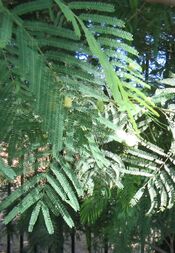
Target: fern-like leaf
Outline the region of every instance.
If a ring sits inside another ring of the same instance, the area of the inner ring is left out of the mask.
[[[63,173],[63,170],[61,168],[57,167],[54,165],[52,165],[51,168],[52,171],[55,175],[57,179],[60,183],[63,188],[68,196],[71,202],[74,207],[75,210],[79,210],[79,204],[77,200],[77,198],[73,190],[70,185],[70,184]]]
[[[51,1],[49,0],[37,0],[32,2],[26,3],[24,3],[17,6],[13,9],[13,13],[17,15],[23,15],[27,13],[34,12],[32,11],[37,11],[47,9],[51,6]]]
[[[86,1],[84,2],[78,1],[74,2],[70,2],[68,6],[72,9],[78,10],[81,9],[85,9],[90,10],[110,12],[114,12],[114,6],[111,4],[104,3],[100,2],[101,3],[96,2],[92,2]]]
[[[58,195],[56,195],[52,188],[48,186],[47,185],[46,190],[47,198],[49,201],[51,205],[51,210],[57,217],[60,213],[66,223],[69,227],[73,227],[74,225],[74,223],[70,215],[66,209],[61,201],[59,200]]]
[[[41,210],[42,210],[43,215],[46,227],[49,234],[53,234],[54,233],[54,229],[50,215],[49,209],[48,209],[47,205],[42,202]]]
[[[71,9],[66,6],[63,2],[59,0],[55,0],[55,1],[58,5],[64,14],[67,20],[71,22],[74,28],[74,30],[77,36],[80,37],[81,35],[80,29],[78,23],[74,14],[71,10]]]
[[[27,194],[22,200],[19,205],[15,207],[5,216],[4,223],[7,224],[11,221],[18,215],[23,213],[30,207],[35,203],[41,198],[41,193],[40,195],[41,188],[38,188],[34,189]]]
[[[11,19],[10,16],[5,13],[1,16],[2,19],[0,29],[0,48],[5,48],[7,46],[11,39],[12,34],[12,30],[13,24]]]
[[[29,223],[28,231],[31,232],[33,231],[34,226],[36,223],[40,212],[41,206],[41,202],[39,201],[34,208],[31,215]]]
[[[24,194],[28,192],[31,188],[35,187],[36,183],[38,183],[43,176],[42,174],[38,175],[37,175],[32,178],[32,179],[27,181],[20,187],[13,192],[6,198],[1,202],[0,207],[0,211],[1,211],[6,208],[8,207],[20,197]]]
[[[80,184],[80,183],[77,178],[76,175],[69,166],[68,163],[65,162],[61,159],[59,159],[61,165],[63,170],[64,170],[65,173],[72,183],[78,195],[78,196],[82,196],[83,194],[83,190],[81,185]]]

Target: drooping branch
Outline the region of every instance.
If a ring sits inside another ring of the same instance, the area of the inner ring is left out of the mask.
[[[175,5],[175,0],[145,0],[145,2],[154,3],[158,3],[163,4],[174,7]]]

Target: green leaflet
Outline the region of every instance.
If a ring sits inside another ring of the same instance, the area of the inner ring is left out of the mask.
[[[63,138],[64,126],[65,114],[65,110],[63,106],[63,97],[57,97],[57,105],[55,115],[55,122],[53,136],[53,154],[56,158],[57,157],[59,152],[62,150],[63,146]],[[59,102],[58,100],[59,98]]]
[[[50,193],[51,195],[52,191],[51,187],[47,185],[45,188],[45,193],[44,198],[45,204],[46,202],[49,209],[50,209],[54,216],[55,214],[56,218],[57,216],[62,215],[58,207],[57,208],[58,204],[57,202],[57,205],[55,199],[53,200],[51,196],[50,198]],[[55,193],[54,190],[53,192]],[[58,200],[58,195],[57,198]]]
[[[14,170],[10,167],[4,164],[3,160],[1,158],[0,160],[0,173],[4,176],[9,179],[14,179],[16,176],[16,174]]]
[[[132,167],[144,168],[146,170],[151,171],[149,170],[156,171],[157,169],[156,164],[153,162],[151,162],[147,160],[143,160],[138,158],[138,159],[132,156],[128,156],[126,157],[122,157],[122,160],[127,163]]]
[[[40,211],[41,207],[41,202],[39,201],[34,208],[31,215],[29,223],[28,230],[30,232],[32,232],[35,224],[36,224]]]
[[[87,51],[83,51],[81,44],[79,43],[68,40],[62,39],[60,37],[59,41],[57,38],[53,37],[52,37],[48,40],[44,38],[40,39],[40,37],[37,41],[39,46],[42,47],[48,46],[67,50],[74,52],[76,51],[80,51],[80,50],[84,52],[85,54],[86,52]]]
[[[77,198],[70,184],[66,178],[63,174],[63,170],[59,167],[55,165],[52,165],[51,168],[52,171],[55,175],[57,179],[60,183],[63,188],[68,196],[72,204],[73,205],[75,210],[78,211],[79,209],[79,202],[78,204]]]
[[[164,105],[166,101],[174,97],[175,89],[175,88],[165,88],[163,89],[157,89],[154,98],[153,96],[153,101],[158,104],[159,103],[160,103]],[[174,82],[173,83],[172,81],[173,85],[175,85]]]
[[[53,176],[49,175],[46,175],[47,180],[50,185],[55,191],[57,193],[61,200],[67,203],[76,211],[78,210],[75,208],[74,201],[72,204],[72,199],[69,199],[64,189],[61,185],[58,180],[56,180]]]
[[[133,83],[137,83],[137,84],[141,85],[141,87],[149,88],[150,90],[150,86],[144,82],[144,81],[139,78],[138,78],[133,75],[129,73],[127,73],[125,72],[123,76],[123,79],[130,79]],[[151,104],[151,102],[153,106],[154,104],[150,99],[149,103]],[[138,89],[138,93],[140,91],[141,94],[142,92]],[[143,93],[142,97],[142,99],[144,95]]]
[[[122,66],[124,62],[127,65],[124,65],[125,68],[130,71],[132,70],[132,73],[134,76],[136,72],[138,76],[140,79],[143,79],[143,77],[141,73],[142,69],[140,65],[134,60],[129,57],[125,54],[121,52],[116,52],[116,50],[111,48],[107,49],[105,49],[105,52],[107,56],[112,58],[114,60],[110,62],[113,63],[115,66],[115,61],[117,61],[118,63],[118,61],[122,63]],[[144,87],[150,87],[149,85],[145,83],[146,86]]]
[[[74,223],[70,215],[66,209],[61,201],[59,200],[58,195],[56,195],[52,188],[48,186],[47,185],[46,190],[47,198],[50,202],[51,211],[57,216],[60,214],[61,214],[64,220],[71,229],[74,225]]]
[[[133,40],[133,36],[129,33],[125,31],[122,31],[121,29],[110,27],[105,27],[94,25],[96,26],[92,26],[92,28],[90,28],[90,32],[91,31],[95,33],[97,32],[98,33],[104,34],[111,35],[127,40],[131,41]]]
[[[116,75],[115,72],[112,67],[108,62],[108,60],[101,50],[100,46],[95,39],[91,33],[85,26],[81,20],[79,20],[80,23],[84,31],[90,48],[93,54],[98,57],[101,64],[104,69],[105,77],[106,75],[106,80],[110,88],[115,100],[121,106],[122,102],[121,93],[120,95],[119,88],[121,85],[120,81]]]
[[[54,233],[54,229],[50,215],[50,213],[48,207],[42,202],[41,210],[42,210],[43,215],[46,227],[49,234],[53,234]]]
[[[131,86],[132,85],[128,85],[128,83],[124,82],[123,81],[123,85],[132,91],[136,94],[137,94],[137,98],[139,99],[139,97],[143,98],[142,103],[147,103],[147,106],[150,107],[149,109],[153,107],[154,106],[155,106],[153,102],[149,99],[148,98],[147,96],[143,94],[140,90],[136,88]],[[155,111],[153,112],[156,114],[157,114]],[[151,110],[153,110],[152,108]]]
[[[67,177],[69,178],[73,185],[78,195],[78,196],[82,196],[83,194],[83,190],[81,185],[80,184],[80,183],[77,178],[76,175],[72,169],[72,168],[69,167],[69,164],[64,161],[62,160],[64,159],[59,159],[60,165],[61,163],[62,168],[64,171]]]
[[[20,187],[13,192],[1,202],[0,207],[0,211],[1,211],[8,207],[20,197],[24,194],[25,194],[31,189],[34,187],[35,187],[36,183],[38,183],[43,176],[44,175],[41,174],[34,176],[32,179],[27,181]]]
[[[52,25],[43,22],[33,21],[27,21],[23,23],[25,28],[30,30],[33,31],[43,32],[48,34],[52,36],[57,36],[77,41],[78,39],[74,32],[72,30],[63,28],[61,27],[56,27]]]
[[[166,84],[170,86],[173,86],[174,88],[175,84],[175,77],[174,73],[171,73],[171,77],[167,78],[164,79],[160,81],[161,83]],[[164,88],[163,91],[165,90]],[[158,90],[159,92],[159,89]]]
[[[99,41],[100,45],[107,46],[111,48],[119,48],[124,50],[129,53],[133,55],[138,56],[138,52],[132,47],[122,42],[117,41],[116,39],[112,39],[103,37],[99,38],[98,39],[98,43]]]
[[[164,157],[168,157],[169,155],[165,153],[165,151],[161,148],[154,144],[148,141],[141,141],[142,146],[146,147],[147,148],[155,153]]]
[[[72,24],[76,35],[80,38],[81,34],[81,32],[75,16],[74,14],[69,7],[64,4],[61,0],[55,0],[55,1],[58,5],[64,14],[68,22],[69,20]]]
[[[80,14],[79,18],[82,20],[87,21],[91,20],[92,21],[95,23],[100,23],[109,25],[114,26],[120,27],[121,28],[125,27],[125,23],[121,20],[114,17],[107,16],[103,15],[95,14],[91,14],[87,13],[89,14],[82,13],[84,14]]]
[[[49,59],[57,61],[62,62],[66,65],[68,65],[70,69],[73,66],[77,67],[77,71],[77,72],[81,71],[78,69],[79,68],[88,73],[94,76],[98,76],[99,72],[98,68],[96,68],[90,64],[86,63],[88,62],[81,61],[75,58],[75,56],[67,55],[67,53],[58,52],[52,51],[47,51],[45,55]],[[104,96],[102,92],[101,91],[103,97]],[[86,91],[83,92],[86,94]],[[71,81],[70,79],[70,83],[71,85]],[[76,85],[77,87],[78,89],[78,85]],[[90,90],[90,87],[86,87],[89,88]],[[88,96],[88,91],[87,94]],[[82,85],[84,85],[83,83]]]
[[[27,13],[34,12],[32,11],[37,11],[47,9],[51,6],[51,0],[37,0],[35,1],[27,3],[24,3],[19,5],[13,9],[13,14],[19,15],[23,15]]]
[[[84,96],[94,97],[94,98],[99,100],[106,101],[106,102],[109,101],[108,97],[104,95],[100,89],[98,90],[92,88],[87,86],[88,85],[82,85],[78,87],[79,91],[83,94],[84,94]]]
[[[159,190],[160,198],[160,207],[159,207],[161,211],[164,211],[168,204],[168,200],[170,197],[170,200],[172,196],[167,193],[170,192],[171,192],[170,187],[164,180],[164,176],[162,181],[161,182],[161,178],[156,179],[155,182],[155,187]],[[169,201],[172,202],[172,200]]]
[[[40,191],[43,189],[38,187],[31,191],[22,199],[18,205],[18,206],[15,207],[5,216],[4,223],[7,224],[15,218],[18,214],[22,214],[23,213],[30,207],[40,199],[41,197]]]
[[[156,209],[158,205],[157,198],[157,194],[155,188],[154,183],[151,179],[148,183],[148,186],[147,187],[150,198],[151,205],[149,209],[146,214],[148,216],[154,212],[154,209]]]
[[[27,75],[29,72],[29,61],[26,61],[26,60],[30,54],[30,51],[28,47],[27,46],[27,38],[25,32],[22,28],[19,28],[17,31],[17,39],[19,50],[19,69],[23,79],[25,79]]]
[[[158,159],[158,158],[155,154],[151,154],[151,153],[141,150],[134,149],[130,149],[126,151],[128,152],[126,153],[133,155],[144,159],[149,161],[153,161],[161,165],[163,162],[162,160]]]
[[[82,9],[86,9],[90,10],[110,12],[114,12],[114,6],[111,4],[104,3],[100,2],[91,2],[87,1],[85,2],[79,1],[75,1],[77,2],[72,2],[68,4],[69,8],[77,10]]]
[[[95,157],[94,157],[90,154],[83,154],[84,159],[82,159],[76,164],[76,168],[78,175],[78,177],[86,191],[91,195],[93,193],[94,187],[94,183],[95,179],[100,177],[100,181],[104,183],[105,185],[109,183],[111,188],[112,185],[119,188],[123,188],[123,185],[121,181],[122,177],[123,174],[119,172],[121,172],[124,165],[120,157],[107,151],[101,151],[101,154],[104,156],[100,158],[103,160],[105,156],[105,163],[100,164],[100,168],[98,163],[96,162]],[[94,156],[96,155],[95,153]]]
[[[164,166],[165,170],[170,177],[173,182],[175,183],[175,172],[173,168],[165,164]]]
[[[139,189],[133,197],[130,202],[130,203],[132,207],[136,205],[143,195],[145,191],[145,188],[143,187]]]
[[[152,174],[145,171],[141,171],[138,169],[134,167],[130,166],[130,169],[129,170],[125,169],[123,169],[119,170],[125,174],[133,175],[137,176],[141,176],[151,178],[152,176]]]
[[[0,27],[0,48],[5,48],[11,40],[12,32],[13,23],[10,17],[10,16],[5,13],[2,15],[2,19]]]
[[[47,181],[50,185],[56,192],[63,201],[66,201],[67,200],[67,196],[64,190],[64,189],[59,182],[60,181],[57,181],[54,177],[50,175],[46,175],[46,177]]]
[[[89,136],[91,137],[87,137],[88,139],[90,151],[91,151],[94,158],[96,162],[100,169],[101,168],[104,166],[109,166],[109,162],[108,161],[105,157],[101,150],[100,150],[95,142],[94,138],[92,137],[94,136]]]
[[[151,113],[157,116],[159,116],[159,114],[152,108],[153,107],[149,105],[149,100],[150,99],[145,98],[145,100],[141,99],[140,99],[138,95],[132,94],[130,93],[129,97],[134,99],[136,101],[142,106],[145,108],[148,108],[146,109],[150,110]],[[136,94],[140,93],[136,91]],[[148,102],[146,102],[147,100]],[[132,88],[131,89],[132,91]]]
[[[100,196],[99,200],[97,201],[96,197],[100,195],[100,191],[97,196],[94,196],[95,194],[94,195],[87,198],[86,198],[81,206],[80,215],[81,220],[83,224],[91,224],[95,223],[100,216],[103,212],[107,206],[109,196]]]

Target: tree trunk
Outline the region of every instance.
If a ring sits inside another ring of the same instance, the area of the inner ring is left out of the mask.
[[[91,253],[92,244],[91,231],[90,227],[86,227],[86,234],[87,248],[89,253]]]
[[[174,235],[171,235],[170,238],[170,253],[174,253]]]
[[[104,243],[104,253],[108,253],[108,242],[107,238],[105,238]]]
[[[151,3],[155,3],[164,4],[169,6],[173,6],[171,7],[175,6],[175,0],[145,0],[145,2]]]
[[[23,229],[19,229],[21,230],[20,233],[20,246],[19,253],[23,253],[24,242]],[[24,181],[24,177],[22,174],[21,176],[21,184],[22,186]]]
[[[11,237],[9,233],[10,232],[8,228],[7,229],[7,253],[11,253]]]
[[[23,235],[22,233],[20,236],[20,248],[19,253],[23,253],[24,240]]]
[[[48,248],[48,253],[51,253],[51,247]]]
[[[144,253],[145,252],[144,248],[145,250],[145,238],[142,228],[141,231],[141,236],[140,234],[141,238],[140,242],[141,246],[141,253]]]
[[[36,244],[34,247],[34,253],[38,253],[38,248]]]
[[[56,226],[54,237],[55,235],[54,242],[52,249],[52,252],[55,253],[63,253],[64,249],[64,235],[63,231],[64,233],[63,226],[63,221],[62,217],[57,217],[57,228]]]
[[[144,253],[145,243],[144,241],[141,241],[141,253]]]
[[[11,253],[11,237],[10,232],[11,228],[10,230],[10,224],[8,224],[7,227],[7,248],[6,249],[7,253]],[[11,191],[11,186],[9,182],[7,190],[8,195],[10,195]]]
[[[71,253],[75,253],[75,231],[76,230],[72,229],[71,234]]]

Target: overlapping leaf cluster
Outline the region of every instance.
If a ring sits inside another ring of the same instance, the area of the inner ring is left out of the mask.
[[[11,193],[1,204],[1,210],[12,207],[5,219],[6,224],[31,207],[32,211],[29,226],[31,232],[41,211],[48,231],[51,235],[54,230],[50,213],[57,216],[61,215],[67,224],[72,228],[73,222],[68,210],[68,205],[77,211],[79,207],[77,197],[82,195],[82,186],[88,182],[88,191],[92,186],[89,180],[93,181],[96,176],[104,174],[107,184],[122,187],[121,177],[126,173],[135,174],[136,172],[128,171],[120,157],[106,150],[105,145],[111,141],[121,142],[122,134],[116,130],[123,130],[128,123],[131,129],[136,128],[135,115],[144,108],[151,114],[157,114],[152,103],[141,90],[144,87],[150,87],[144,83],[140,67],[134,60],[138,52],[131,46],[132,36],[123,30],[124,24],[121,20],[112,17],[113,5],[89,1],[65,3],[59,0],[37,0],[26,3],[20,4],[13,8],[9,8],[0,2],[0,99],[0,142],[5,143],[8,156],[8,163],[15,169],[9,175],[14,178],[14,171],[20,180],[20,186]],[[123,124],[116,122],[113,116],[113,111],[117,113]],[[81,186],[73,170],[75,166],[82,185]],[[145,173],[136,173],[142,176],[149,175]],[[4,174],[4,164],[0,171]],[[15,166],[13,161],[17,161]]]

